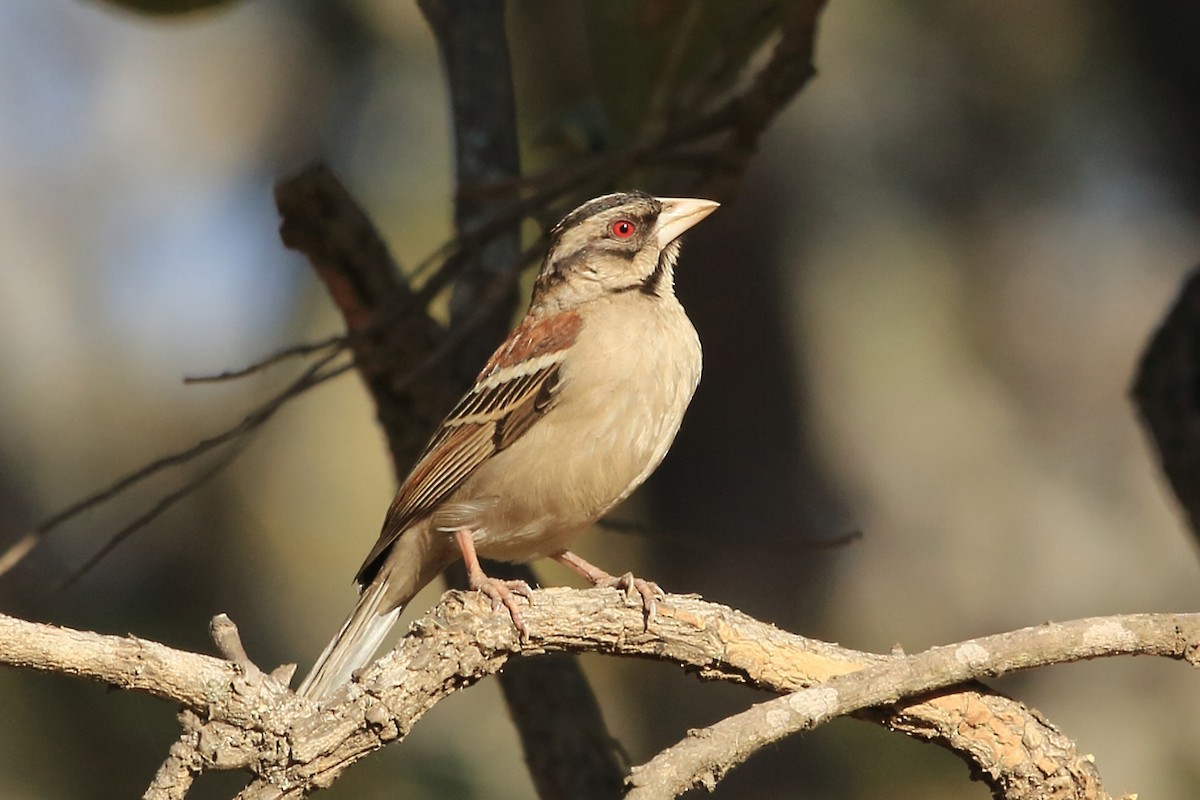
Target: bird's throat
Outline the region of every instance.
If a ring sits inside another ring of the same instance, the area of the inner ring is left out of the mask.
[[[680,239],[675,239],[666,246],[661,252],[654,269],[640,285],[640,291],[645,294],[659,295],[664,286],[668,289],[673,288],[673,271],[679,255],[681,244]]]

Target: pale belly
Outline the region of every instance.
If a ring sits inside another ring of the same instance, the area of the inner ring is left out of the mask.
[[[455,493],[455,501],[469,506],[476,549],[484,557],[508,561],[527,561],[567,550],[582,531],[627,496],[658,466],[673,440],[700,375],[700,350],[687,318],[682,319],[694,345],[670,358],[658,344],[660,330],[630,332],[631,341],[602,342],[605,350],[581,361],[592,374],[565,373],[561,397],[551,411],[508,449],[496,455]],[[632,346],[637,351],[617,353],[616,349]],[[603,390],[582,391],[580,387],[598,387]]]

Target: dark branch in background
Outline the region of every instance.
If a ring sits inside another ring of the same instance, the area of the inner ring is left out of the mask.
[[[575,165],[551,169],[539,176],[519,181],[519,187],[526,193],[526,200],[513,209],[514,214],[544,206],[559,198],[568,197],[568,206],[589,198],[597,189],[612,185],[635,169],[683,163],[699,174],[696,185],[705,186],[718,200],[731,192],[766,127],[816,73],[813,61],[817,18],[825,0],[780,3],[781,20],[777,41],[766,64],[751,79],[746,89],[707,109],[702,101],[711,95],[699,82],[679,88],[680,97],[697,98],[697,104],[683,107],[669,122],[650,131],[627,146],[584,160]],[[493,196],[511,191],[510,186],[503,184],[479,189]]]
[[[404,279],[370,220],[329,169],[317,166],[279,183],[274,195],[282,220],[280,233],[285,245],[306,255],[344,319],[358,370],[376,404],[376,412],[401,473],[416,454],[451,397],[437,371],[442,365],[425,361],[445,333]],[[421,369],[424,380],[397,389],[398,378]]]
[[[285,244],[306,254],[346,320],[348,345],[353,349],[357,365],[375,403],[379,420],[387,435],[397,473],[403,475],[457,389],[452,382],[450,365],[453,355],[503,308],[511,308],[512,289],[522,267],[545,248],[543,238],[526,252],[517,251],[503,268],[481,276],[474,304],[451,330],[445,331],[427,315],[424,305],[433,297],[428,282],[418,293],[411,290],[396,269],[373,225],[332,172],[318,165],[280,183],[275,196],[283,221],[281,229]],[[457,242],[441,249],[447,254],[440,272],[463,270],[471,250]],[[245,790],[247,798],[270,789],[258,782]],[[417,314],[418,322],[406,321],[412,312]],[[174,775],[165,763],[163,769]]]
[[[455,182],[455,228],[458,238],[495,220],[509,198],[473,199],[471,189],[520,177],[519,151],[514,93],[507,40],[504,0],[420,0],[419,5],[435,36],[447,81],[452,117]],[[451,320],[460,318],[476,305],[489,276],[508,273],[520,254],[520,217],[499,226],[494,234],[470,249],[470,257],[459,272],[451,301]],[[489,328],[479,332],[480,343],[464,349],[458,376],[465,390],[480,365],[506,333],[517,301],[515,286],[510,284],[507,301],[494,310]]]
[[[1185,513],[1194,536],[1200,537],[1200,267],[1188,276],[1167,316],[1146,346],[1130,393],[1157,450],[1162,468]]]

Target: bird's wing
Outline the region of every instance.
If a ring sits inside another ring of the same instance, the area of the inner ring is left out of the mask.
[[[582,324],[577,313],[565,312],[549,317],[527,317],[488,362],[471,389],[444,420],[397,493],[387,513],[379,539],[359,570],[356,580],[365,586],[380,566],[385,553],[401,533],[415,521],[430,514],[490,457],[510,446],[550,410],[561,384],[561,365]]]

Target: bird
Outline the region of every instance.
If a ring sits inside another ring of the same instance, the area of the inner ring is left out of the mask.
[[[670,448],[701,377],[702,355],[699,337],[674,292],[674,273],[683,234],[720,205],[707,199],[654,196],[636,191],[601,195],[572,210],[552,230],[526,315],[488,360],[473,385],[441,423],[398,490],[386,514],[379,538],[355,577],[361,593],[351,613],[296,691],[317,701],[330,695],[370,660],[410,599],[460,556],[466,564],[469,587],[491,598],[494,612],[504,606],[522,638],[528,635],[517,597],[531,597],[527,583],[488,577],[479,564],[479,556],[512,563],[552,557],[597,586],[615,587],[641,596],[647,625],[653,620],[660,587],[628,573],[617,577],[575,555],[569,549],[583,531],[633,492],[658,466]]]

